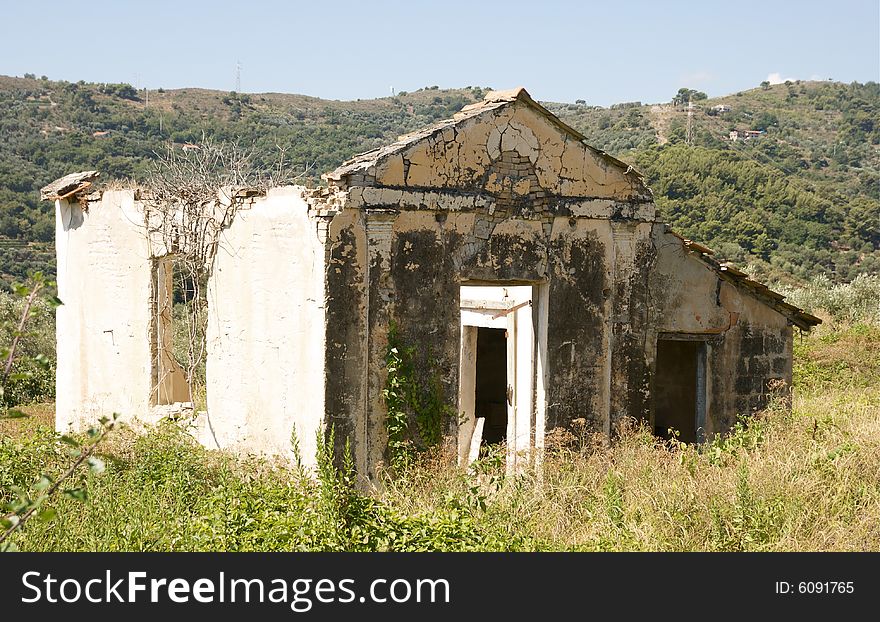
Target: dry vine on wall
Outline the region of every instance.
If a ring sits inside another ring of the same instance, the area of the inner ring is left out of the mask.
[[[166,152],[157,156],[144,185],[147,233],[152,244],[154,257],[168,257],[173,270],[174,290],[183,297],[182,324],[185,329],[186,361],[179,361],[184,369],[190,402],[195,406],[195,399],[204,387],[203,371],[206,357],[207,302],[206,288],[223,230],[231,224],[243,198],[265,194],[269,188],[291,184],[306,172],[296,174],[285,160],[284,150],[280,148],[273,163],[266,167],[259,166],[253,149],[245,149],[233,143],[221,143],[205,139],[197,146],[186,150],[169,146]],[[157,310],[172,318],[172,308]],[[170,306],[174,305],[174,295],[164,302]]]

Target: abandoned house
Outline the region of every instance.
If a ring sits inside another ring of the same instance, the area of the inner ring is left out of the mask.
[[[622,418],[645,420],[662,436],[674,428],[685,442],[697,442],[728,430],[738,416],[762,408],[775,381],[791,382],[793,327],[807,330],[819,321],[731,266],[713,259],[711,250],[676,234],[657,219],[652,195],[637,171],[585,142],[585,138],[534,101],[524,89],[494,92],[444,121],[353,159],[325,176],[326,188],[288,186],[234,196],[240,207],[220,233],[207,287],[207,408],[195,416],[196,435],[205,446],[289,455],[294,430],[306,462],[314,462],[317,435],[333,427],[337,445],[349,441],[358,471],[368,478],[387,457],[386,388],[389,335],[412,355],[417,374],[447,406],[439,432],[463,463],[478,443],[506,442],[509,467],[538,454],[550,429],[577,424],[609,436]],[[79,429],[109,412],[153,422],[188,398],[181,370],[172,356],[170,252],[149,235],[143,199],[137,189],[94,191],[91,174],[74,174],[44,188],[44,198],[56,200],[58,289],[64,304],[58,309],[57,429]]]

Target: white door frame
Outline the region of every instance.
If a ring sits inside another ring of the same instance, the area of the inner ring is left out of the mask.
[[[508,384],[507,453],[506,460],[508,472],[526,466],[533,443],[531,435],[535,432],[535,446],[543,446],[543,420],[539,425],[535,416],[536,342],[536,333],[532,307],[536,288],[532,286],[488,286],[462,285],[461,290],[461,346],[459,388],[459,464],[466,465],[476,458],[472,447],[479,448],[479,443],[475,436],[476,422],[474,410],[476,366],[477,329],[481,327],[506,329],[507,339],[507,376]],[[538,382],[543,396],[543,377]]]

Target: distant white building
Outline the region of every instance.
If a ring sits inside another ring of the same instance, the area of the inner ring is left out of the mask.
[[[766,133],[764,130],[731,130],[729,133],[729,140],[735,142],[739,140],[748,140],[753,138],[757,138],[761,136]]]
[[[717,113],[723,113],[730,112],[731,110],[730,106],[722,104],[720,104],[712,107],[711,109]]]

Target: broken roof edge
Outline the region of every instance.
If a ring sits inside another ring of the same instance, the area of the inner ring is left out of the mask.
[[[808,331],[813,327],[822,323],[821,319],[792,304],[785,302],[786,296],[771,289],[766,285],[749,277],[746,273],[738,269],[730,262],[720,261],[711,256],[715,253],[708,248],[682,236],[671,229],[669,225],[664,222],[667,232],[680,240],[683,247],[722,278],[759,301],[780,313],[792,323],[802,330]]]
[[[90,188],[95,180],[100,174],[98,171],[93,170],[71,173],[60,178],[41,188],[40,193],[41,200],[62,200],[72,198]]]
[[[65,200],[78,199],[92,202],[100,200],[104,193],[110,191],[125,190],[134,192],[137,200],[155,198],[149,187],[143,185],[133,180],[112,180],[99,186],[95,186],[94,181],[101,174],[97,171],[82,171],[68,174],[48,184],[41,189],[41,200]],[[277,185],[255,186],[251,185],[225,186],[217,188],[217,199],[221,201],[228,200],[244,200],[268,195],[278,190],[290,188],[305,191],[313,190],[316,188],[294,183],[288,183]]]
[[[633,175],[641,182],[646,193],[650,195],[650,190],[644,183],[644,175],[632,166],[588,143],[585,136],[564,122],[550,111],[532,98],[524,87],[517,87],[512,89],[492,91],[486,94],[483,100],[466,105],[449,119],[445,119],[415,131],[399,136],[397,140],[387,145],[354,156],[332,171],[322,174],[321,178],[327,181],[341,181],[343,177],[358,172],[365,172],[374,167],[385,157],[396,154],[422,140],[430,137],[453,125],[475,117],[485,112],[517,102],[526,104],[564,132],[572,136],[585,147],[611,165],[623,170],[623,175]]]

